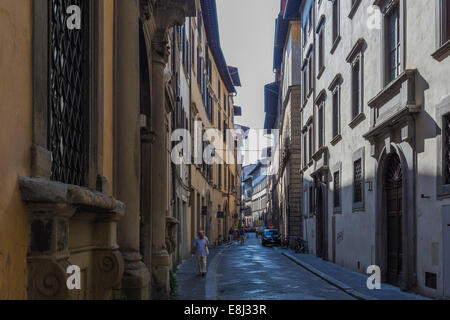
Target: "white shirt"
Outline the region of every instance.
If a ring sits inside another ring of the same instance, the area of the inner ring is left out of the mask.
[[[203,239],[200,239],[198,236],[195,240],[194,245],[196,248],[196,252],[198,255],[203,257],[206,256],[206,245],[209,244],[209,241],[207,237],[205,235]]]

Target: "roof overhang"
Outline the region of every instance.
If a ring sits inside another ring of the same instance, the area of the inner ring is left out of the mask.
[[[236,93],[236,89],[230,74],[220,43],[220,38],[218,20],[217,11],[216,0],[201,0],[202,13],[206,31],[206,35],[208,40],[208,45],[211,51],[218,70],[223,80],[228,91],[231,92]]]

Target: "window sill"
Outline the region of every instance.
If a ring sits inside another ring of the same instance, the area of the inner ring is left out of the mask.
[[[339,134],[333,138],[330,143],[333,146],[337,145],[342,139],[342,135],[340,134]]]
[[[360,203],[353,203],[353,205],[352,209],[353,213],[364,213],[365,211],[365,206],[363,202],[358,202]]]
[[[437,200],[442,200],[449,199],[450,197],[450,185],[439,184],[438,186],[437,195]]]
[[[341,36],[339,35],[334,42],[330,51],[330,55],[331,54],[333,55],[339,44],[341,39]]]
[[[450,40],[449,40],[443,44],[439,49],[432,54],[432,57],[438,61],[442,61],[450,55]]]
[[[363,112],[358,115],[350,122],[349,127],[353,129],[355,129],[359,124],[363,122],[366,118],[365,114]]]

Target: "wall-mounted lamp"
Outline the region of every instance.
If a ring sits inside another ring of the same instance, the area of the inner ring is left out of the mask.
[[[368,191],[371,192],[373,191],[373,182],[371,181],[367,181],[366,184],[368,187]]]
[[[421,198],[424,199],[429,199],[432,197],[428,196],[424,195],[426,194],[421,194]]]

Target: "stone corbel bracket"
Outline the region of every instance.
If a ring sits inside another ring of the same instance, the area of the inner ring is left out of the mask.
[[[166,247],[169,254],[171,254],[175,252],[176,244],[176,226],[180,224],[180,221],[173,217],[166,217]]]
[[[66,284],[67,278],[66,269],[70,265],[69,236],[70,220],[75,217],[103,225],[114,224],[124,215],[125,205],[121,202],[108,195],[85,188],[61,183],[42,178],[19,177],[19,186],[22,197],[30,213],[30,245],[28,255],[28,299],[54,299],[61,300],[70,298],[70,294]],[[120,282],[123,271],[123,260],[118,251],[118,247],[114,236],[103,235],[104,229],[96,230],[103,233],[96,244],[93,268],[101,281],[95,283],[103,288],[101,292],[97,290],[98,298],[101,298],[106,289],[117,286]]]

